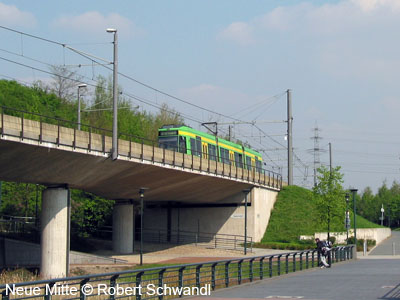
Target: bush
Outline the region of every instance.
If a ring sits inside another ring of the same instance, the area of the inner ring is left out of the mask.
[[[376,240],[368,239],[367,240],[367,251],[368,251],[373,248],[376,244]],[[357,251],[363,251],[363,249],[364,239],[357,239]],[[349,237],[347,240],[347,244],[354,244],[355,240],[354,241],[354,237]]]
[[[329,239],[333,246],[336,242],[336,237],[334,236],[330,236],[330,238]]]
[[[309,243],[305,244],[295,243],[289,243],[271,242],[267,242],[265,243],[257,243],[253,244],[254,249],[255,248],[273,249],[290,250],[303,250],[314,249],[315,247],[314,243],[310,244]]]

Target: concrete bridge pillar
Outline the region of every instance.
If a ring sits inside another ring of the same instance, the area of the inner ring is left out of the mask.
[[[128,254],[133,253],[134,249],[134,211],[134,205],[129,201],[117,201],[114,206],[113,213],[113,226],[112,232],[113,250],[120,254]]]
[[[40,273],[43,278],[58,278],[68,276],[69,254],[70,243],[69,242],[70,234],[69,230],[70,226],[70,209],[69,190],[65,187],[49,187],[43,191],[42,198],[41,227],[41,258]]]

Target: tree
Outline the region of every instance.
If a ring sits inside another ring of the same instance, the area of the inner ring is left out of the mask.
[[[49,67],[52,74],[53,81],[51,84],[51,89],[59,98],[70,101],[74,100],[77,93],[77,89],[79,84],[82,79],[82,76],[78,75],[76,71],[71,71],[68,67],[60,65],[54,65]]]
[[[333,168],[331,172],[327,167],[323,166],[317,169],[318,174],[317,177],[318,183],[313,190],[315,199],[317,206],[318,217],[321,223],[327,228],[328,234],[328,238],[329,240],[331,228],[330,227],[331,223],[342,224],[344,218],[345,208],[344,191],[342,186],[343,180],[343,175],[340,171],[340,167]],[[340,230],[340,227],[335,229]]]

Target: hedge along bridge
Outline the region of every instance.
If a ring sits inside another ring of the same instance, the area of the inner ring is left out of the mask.
[[[133,253],[134,233],[134,199],[138,200],[138,193],[140,186],[150,188],[145,193],[145,203],[155,203],[158,208],[145,213],[144,228],[150,229],[152,223],[159,228],[176,229],[180,226],[189,231],[198,231],[199,224],[203,227],[201,231],[206,232],[242,234],[243,230],[243,206],[244,198],[242,190],[251,189],[250,200],[248,236],[253,236],[253,241],[260,240],[268,224],[269,212],[282,185],[282,175],[266,170],[248,170],[212,160],[163,149],[156,147],[157,142],[130,135],[119,134],[118,145],[118,158],[113,161],[110,157],[112,144],[111,131],[81,124],[82,130],[77,130],[77,123],[1,106],[0,163],[0,180],[40,184],[48,186],[43,192],[41,224],[42,224],[42,254],[41,271],[44,277],[66,276],[68,269],[69,229],[69,209],[70,205],[69,188],[80,189],[110,199],[117,200],[113,213],[113,247],[116,252],[124,254]],[[181,211],[175,203],[186,205]]]
[[[0,285],[2,300],[15,299],[40,299],[51,300],[52,296],[59,298],[60,293],[56,295],[54,293],[61,290],[56,287],[68,286],[68,289],[64,290],[63,298],[74,299],[89,299],[93,297],[97,299],[118,299],[122,298],[137,299],[168,299],[189,296],[199,292],[206,293],[218,289],[291,273],[318,267],[319,257],[316,250],[303,251],[245,258],[215,261],[203,263],[179,265],[117,272],[37,281],[9,284],[9,288],[5,285]],[[332,248],[330,259],[332,263],[344,262],[356,258],[354,245]],[[20,295],[12,295],[11,291],[16,291],[19,287]],[[22,293],[24,291],[29,291],[35,289],[35,294]],[[175,293],[171,289],[175,287]]]

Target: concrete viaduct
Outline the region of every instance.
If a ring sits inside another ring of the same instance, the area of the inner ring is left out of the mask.
[[[73,128],[76,124],[21,112],[19,116],[7,115],[2,108],[0,124],[0,180],[18,182],[41,184],[47,186],[42,195],[41,236],[41,273],[43,277],[62,277],[68,275],[68,264],[70,225],[70,203],[69,188],[80,189],[110,199],[116,200],[113,213],[113,247],[115,252],[125,254],[133,252],[134,239],[135,213],[134,208],[140,198],[138,192],[141,187],[146,187],[144,228],[164,228],[175,229],[179,226],[189,231],[197,231],[200,225],[202,232],[234,234],[243,234],[244,195],[242,190],[250,189],[248,216],[248,233],[256,242],[261,239],[268,224],[270,212],[283,182],[278,174],[270,172],[261,173],[253,172],[207,159],[158,148],[131,137],[123,137],[118,140],[118,158],[114,161],[110,159],[111,139],[107,131],[81,126],[88,131],[80,131]],[[180,216],[179,225],[176,221],[177,212]],[[183,205],[179,209],[176,204]]]

